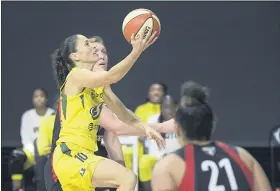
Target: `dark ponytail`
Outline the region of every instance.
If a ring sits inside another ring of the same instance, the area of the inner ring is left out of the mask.
[[[190,140],[209,140],[211,137],[213,125],[213,115],[211,107],[207,104],[207,98],[209,94],[208,89],[195,82],[190,81],[183,84],[181,88],[181,97],[178,109],[176,113],[176,122],[179,123],[181,128],[185,134],[186,137]]]
[[[59,49],[56,49],[52,55],[52,64],[55,78],[58,88],[62,88],[61,87],[65,81],[67,76],[73,67],[75,67],[75,63],[73,61],[70,57],[70,54],[74,52],[76,52],[76,47],[77,35],[72,35],[64,40]]]

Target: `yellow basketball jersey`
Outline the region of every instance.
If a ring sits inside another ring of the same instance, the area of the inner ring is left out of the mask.
[[[72,143],[93,151],[94,152],[98,150],[96,142],[96,135],[99,128],[98,124],[103,102],[103,95],[104,87],[99,87],[94,89],[86,88],[80,93],[74,96],[66,96],[61,89],[60,96],[60,108],[59,110],[61,122],[61,128],[59,138],[56,143],[57,145],[63,142],[68,143]],[[69,75],[69,74],[77,68],[73,68],[66,78],[65,83]]]

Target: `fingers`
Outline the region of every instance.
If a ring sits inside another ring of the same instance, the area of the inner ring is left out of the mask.
[[[165,148],[165,144],[164,140],[157,140],[156,142],[159,149],[159,150],[163,150]]]
[[[153,32],[153,34],[148,38],[146,38],[147,45],[148,44],[152,43],[152,40],[153,42],[157,33],[157,31]]]
[[[159,37],[155,37],[151,42],[150,44],[149,42],[149,46],[153,44],[158,38]]]
[[[165,148],[165,142],[163,138],[159,133],[155,132],[154,135],[153,139],[156,141],[157,145],[159,148],[161,150]]]
[[[131,41],[132,43],[135,39],[135,36],[133,32],[131,36]]]

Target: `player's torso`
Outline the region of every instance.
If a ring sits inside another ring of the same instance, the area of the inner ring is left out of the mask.
[[[225,150],[214,142],[210,144],[205,146],[193,145],[193,154],[190,150],[186,152],[185,160],[187,161],[187,166],[192,168],[193,172],[189,172],[193,177],[193,183],[194,191],[250,191],[250,185],[245,175],[244,170],[240,165],[238,161],[231,154],[233,151],[238,157],[238,155],[234,147],[228,147],[231,151]],[[180,191],[186,190],[186,181],[181,183],[181,187]],[[191,160],[193,160],[193,166],[191,167]],[[188,179],[192,178],[189,175]],[[193,159],[190,158],[193,157]]]
[[[99,87],[101,88],[96,88],[92,89],[86,88],[81,93],[74,96],[67,96],[61,93],[60,100],[60,110],[61,128],[58,142],[71,142],[92,150],[96,150],[96,135],[99,128],[98,123],[102,105],[103,101],[103,93],[104,87]]]

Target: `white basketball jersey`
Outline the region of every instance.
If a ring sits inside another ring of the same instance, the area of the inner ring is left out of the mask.
[[[33,143],[37,137],[38,136],[40,121],[41,119],[50,115],[54,112],[54,110],[50,108],[48,108],[44,116],[42,116],[38,115],[35,109],[31,109],[23,113],[25,114],[22,115],[21,124],[21,139],[23,147],[27,149],[31,152],[34,153],[34,147]]]
[[[177,136],[175,132],[171,132],[173,133],[167,133],[165,134],[165,138],[166,146],[164,150],[160,151],[159,150],[155,141],[153,140],[147,140],[145,143],[145,145],[148,149],[149,154],[154,156],[158,158],[160,158],[165,154],[167,154],[176,150],[180,148],[181,147],[177,138]],[[156,114],[158,115],[154,115],[149,118],[148,123],[158,123],[160,114]]]

